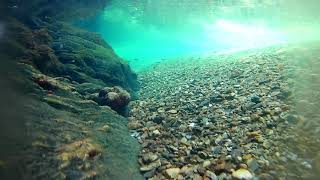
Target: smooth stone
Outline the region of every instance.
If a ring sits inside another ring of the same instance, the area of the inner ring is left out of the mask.
[[[218,176],[218,180],[225,180],[227,177],[226,173],[222,173]]]
[[[249,167],[245,164],[241,163],[239,166],[239,168],[247,169]]]
[[[202,166],[205,168],[211,165],[211,162],[208,160],[207,160],[203,162]]]
[[[260,97],[255,95],[251,97],[251,101],[255,103],[260,103],[261,101]]]
[[[305,161],[301,163],[304,167],[308,169],[312,169],[312,166],[309,162]]]
[[[190,123],[188,126],[193,128],[195,125],[195,123]]]
[[[280,114],[282,111],[283,110],[279,107],[276,107],[274,110],[275,114]]]
[[[249,159],[247,162],[247,164],[249,168],[252,172],[255,172],[259,167],[259,165],[256,159]]]
[[[150,171],[157,168],[161,166],[161,161],[159,160],[156,161],[146,165],[142,165],[144,166],[140,167],[140,171],[144,172],[149,171]]]
[[[173,109],[168,111],[168,112],[172,114],[177,114],[177,110]]]
[[[212,180],[218,180],[218,178],[214,172],[213,174],[213,172],[208,170],[208,172],[207,170],[205,175],[207,176]]]
[[[183,137],[180,141],[182,143],[186,145],[188,144],[188,142],[187,138]]]
[[[159,130],[156,130],[152,131],[154,135],[160,135],[160,131]]]
[[[177,176],[178,178],[178,176],[180,172],[180,168],[169,168],[171,169],[167,169],[165,170],[165,174],[168,178],[175,179]]]
[[[252,180],[253,178],[253,176],[248,170],[244,169],[240,168],[242,169],[239,169],[233,172],[232,175],[234,178],[241,180]]]

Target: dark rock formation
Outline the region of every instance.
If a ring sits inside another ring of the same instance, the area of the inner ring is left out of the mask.
[[[136,74],[132,72],[128,64],[116,55],[112,49],[107,43],[103,41],[99,35],[81,30],[61,22],[54,22],[50,23],[41,21],[39,28],[34,30],[28,27],[24,24],[13,18],[11,18],[7,25],[9,34],[8,38],[14,36],[16,39],[4,39],[6,42],[6,52],[10,52],[12,54],[21,54],[23,62],[31,64],[45,74],[55,76],[63,76],[79,83],[91,83],[104,86],[120,86],[131,92],[138,88],[137,78]]]
[[[1,127],[7,130],[0,130],[0,179],[141,179],[137,165],[138,144],[129,134],[126,119],[119,115],[107,106],[100,106],[95,102],[87,99],[86,95],[99,91],[104,87],[119,86],[132,94],[137,87],[136,73],[132,72],[128,64],[116,55],[112,49],[99,35],[76,28],[69,24],[66,20],[93,14],[104,7],[106,0],[76,0],[53,1],[41,0],[19,1],[0,1],[0,15],[6,15],[0,17],[0,27],[1,87],[12,85],[15,80],[22,86],[2,88],[1,99]],[[4,60],[9,61],[13,68],[7,69]],[[12,89],[20,89],[19,97]],[[117,105],[121,105],[122,101],[129,101],[120,98]],[[13,73],[13,69],[17,69],[21,73]],[[128,92],[125,97],[130,97]]]

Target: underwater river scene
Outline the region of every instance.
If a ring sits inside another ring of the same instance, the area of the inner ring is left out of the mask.
[[[59,1],[35,0],[5,0],[0,3],[0,80],[1,84],[0,169],[0,179],[46,179],[83,180],[87,179],[118,180],[164,180],[316,180],[320,178],[320,2],[316,0],[151,0],[70,0]]]

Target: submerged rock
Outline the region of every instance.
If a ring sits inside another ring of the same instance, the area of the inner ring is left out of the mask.
[[[153,170],[161,166],[161,164],[160,160],[156,160],[158,161],[155,161],[149,164],[144,165],[140,167],[140,171],[145,172]]]
[[[173,179],[177,178],[180,172],[180,168],[169,168],[171,169],[166,169],[165,172],[166,177],[172,179]]]
[[[158,156],[156,154],[150,153],[146,153],[148,154],[144,154],[142,158],[142,159],[144,162],[145,163],[150,163],[158,159]]]
[[[251,101],[255,103],[260,103],[261,102],[261,98],[259,96],[255,95],[251,97]]]
[[[239,180],[249,180],[253,179],[253,176],[248,170],[244,169],[239,169],[234,172],[232,174],[233,177]]]
[[[110,107],[114,110],[121,114],[124,114],[124,112],[127,106],[130,101],[131,97],[129,93],[125,90],[118,86],[114,86],[116,87],[107,87],[103,89],[100,91],[97,99],[97,103],[100,105],[104,106],[106,105]]]

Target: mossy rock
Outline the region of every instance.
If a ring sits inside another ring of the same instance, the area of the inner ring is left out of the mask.
[[[68,64],[69,68],[71,64],[80,68],[75,68],[67,70],[69,74],[72,78],[81,72],[95,79],[98,79],[102,81],[108,86],[114,86],[116,85],[121,86],[130,91],[138,89],[137,76],[130,68],[127,62],[118,57],[110,46],[102,40],[100,36],[94,33],[90,33],[73,27],[67,24],[57,22],[57,25],[50,29],[50,34],[54,39],[52,45],[56,55],[63,64]],[[84,79],[75,78],[74,80],[80,83],[89,82]],[[61,28],[56,29],[58,25]],[[75,71],[77,72],[70,72]]]

